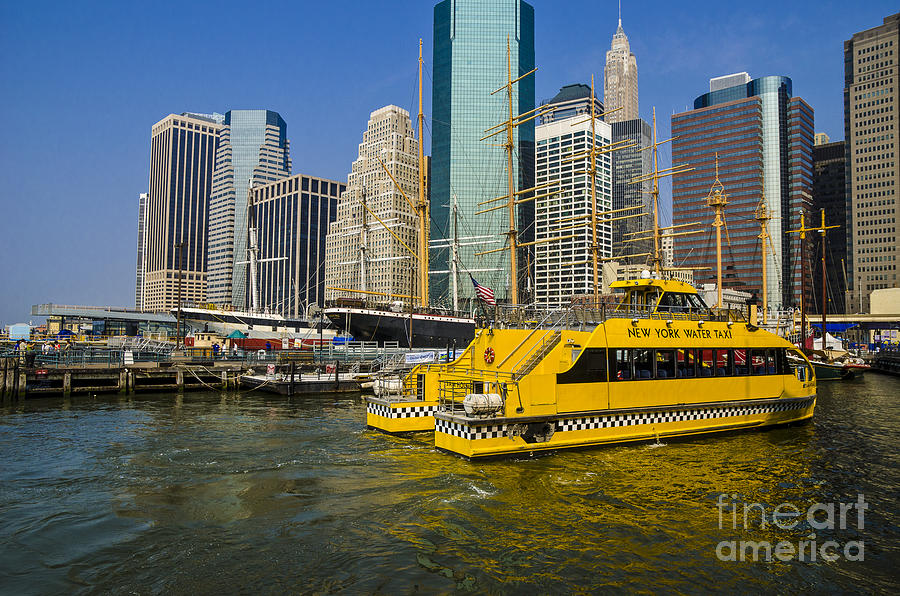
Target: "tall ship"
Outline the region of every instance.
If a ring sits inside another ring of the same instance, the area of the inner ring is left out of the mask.
[[[816,401],[816,376],[811,364],[792,343],[744,319],[743,313],[723,308],[720,282],[717,304],[709,308],[692,285],[668,278],[661,264],[658,214],[659,178],[654,118],[652,190],[653,210],[652,253],[642,279],[612,282],[613,296],[600,296],[595,282],[594,294],[572,302],[568,308],[541,313],[523,306],[511,311],[508,318],[482,327],[460,357],[446,364],[419,364],[399,383],[395,392],[367,398],[367,426],[387,432],[433,431],[436,448],[468,458],[514,455],[625,442],[649,441],[799,423],[812,418]],[[708,202],[720,219],[725,190],[714,187]],[[586,153],[588,171],[596,175],[592,156],[611,147],[592,147]],[[689,171],[685,165],[668,169],[671,175]],[[592,220],[601,217],[593,200]],[[721,249],[719,245],[719,277],[721,281]]]
[[[268,259],[260,259],[256,223],[256,209],[253,196],[254,182],[251,178],[248,187],[247,212],[247,260],[241,263],[248,265],[249,294],[250,302],[248,311],[218,308],[206,305],[182,304],[179,284],[176,308],[170,310],[177,320],[176,324],[179,342],[182,336],[183,324],[187,324],[192,328],[215,333],[227,338],[237,331],[247,341],[244,345],[288,345],[292,347],[299,342],[323,342],[336,336],[336,330],[328,324],[307,318],[289,318],[261,306],[258,279],[258,264],[262,262],[283,260],[287,257],[275,257]]]
[[[418,282],[419,296],[412,290],[408,294],[375,292],[362,287],[352,288],[330,287],[326,289],[344,294],[353,294],[351,298],[339,298],[327,304],[324,313],[334,326],[353,336],[356,340],[371,341],[397,341],[403,347],[429,347],[466,346],[474,337],[476,326],[475,318],[459,311],[456,298],[451,309],[431,308],[429,301],[429,229],[430,207],[425,192],[425,170],[423,150],[422,43],[420,39],[418,65],[418,85],[419,97],[417,121],[418,147],[418,195],[415,203],[408,198],[389,169],[381,162],[382,167],[405,200],[415,209],[417,227],[417,250],[412,250],[368,205],[363,195],[358,278],[364,286],[367,272],[368,248],[368,218],[370,217],[391,234],[394,240],[407,251]]]

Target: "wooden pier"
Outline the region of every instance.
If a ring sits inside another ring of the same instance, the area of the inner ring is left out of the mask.
[[[22,399],[39,397],[64,396],[105,393],[122,393],[176,391],[220,390],[240,387],[240,377],[247,371],[247,366],[239,364],[214,365],[140,363],[133,365],[118,367],[95,365],[48,367],[25,367],[19,358],[8,357],[0,359],[0,391],[3,399]]]

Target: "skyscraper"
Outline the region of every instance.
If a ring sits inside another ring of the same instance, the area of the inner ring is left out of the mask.
[[[359,297],[367,295],[326,289],[341,288],[380,293],[379,300],[390,301],[392,294],[419,295],[414,254],[418,251],[417,216],[404,195],[414,202],[418,192],[418,145],[408,111],[393,105],[389,105],[371,113],[359,150],[358,158],[353,162],[345,191],[341,194],[336,216],[330,225],[325,243],[325,296],[329,299],[344,296]],[[391,179],[391,175],[403,191],[401,192]]]
[[[511,56],[512,80],[534,69],[534,11],[531,5],[521,0],[443,0],[434,7],[434,18],[431,210],[433,220],[432,239],[449,237],[449,206],[454,196],[457,202],[461,235],[475,239],[460,243],[460,260],[463,267],[474,274],[481,284],[492,287],[499,299],[510,299],[509,251],[478,254],[507,246],[510,224],[507,208],[478,213],[486,208],[485,201],[508,195],[507,159],[503,149],[494,145],[506,142],[505,133],[480,141],[486,130],[503,122],[510,114],[506,92],[492,93],[508,81],[507,39]],[[534,120],[515,128],[513,135],[514,157],[512,175],[518,189],[532,188],[534,177]],[[513,116],[533,110],[535,106],[534,78],[531,74],[513,85]],[[527,242],[533,238],[534,203],[524,202],[517,207],[516,227],[521,233],[520,242]],[[439,301],[447,292],[446,276],[436,274],[433,279],[432,302]],[[448,270],[449,251],[432,252],[432,270]],[[529,262],[523,250],[517,264],[524,265]],[[519,278],[524,281],[525,271],[520,267]]]
[[[325,271],[325,241],[329,223],[335,219],[338,199],[346,187],[343,183],[316,177],[299,174],[269,184],[254,187],[253,194],[259,252],[258,278],[261,308],[286,317],[304,317],[312,304],[324,305]]]
[[[140,193],[138,207],[137,259],[136,268],[135,308],[142,311],[144,302],[144,280],[146,269],[146,263],[145,259],[147,234],[147,220],[146,213],[149,193]]]
[[[591,110],[590,106],[591,86],[579,83],[563,86],[553,99],[543,101],[540,106],[544,109],[552,107],[552,111],[544,112],[541,118],[541,123],[546,124],[579,115],[584,116],[589,114]],[[594,101],[594,112],[601,121],[604,110],[603,104],[595,94]]]
[[[254,184],[265,184],[290,176],[292,168],[286,122],[278,113],[270,110],[230,110],[225,114],[220,143],[216,156],[214,179],[209,215],[209,301],[219,306],[247,309],[247,207],[248,185],[252,178]]]
[[[607,112],[606,121],[611,123],[639,118],[638,89],[638,75],[635,55],[630,50],[630,43],[622,27],[621,15],[620,13],[617,29],[612,39],[610,50],[606,54],[606,61],[604,75],[604,102]]]
[[[144,269],[142,309],[150,311],[166,311],[176,306],[180,285],[182,301],[205,302],[207,285],[206,260],[208,211],[214,161],[218,145],[220,125],[215,119],[195,114],[171,115],[152,126],[149,186],[149,195],[145,209]]]
[[[552,195],[535,198],[535,246],[534,301],[541,306],[559,308],[569,304],[574,296],[590,295],[594,292],[592,243],[594,236],[591,229],[591,180],[584,173],[590,169],[590,157],[581,152],[591,147],[591,121],[573,110],[569,117],[536,126],[536,185],[559,182],[550,187]],[[611,186],[612,176],[611,159],[608,153],[596,156],[595,196],[597,212],[609,211],[612,201]],[[597,223],[596,232],[600,258],[611,256],[612,238],[610,223]],[[610,143],[610,125],[597,119],[594,125],[594,146],[599,148]],[[569,161],[570,155],[580,152],[584,156],[576,161]],[[569,98],[563,98],[563,107],[568,110]],[[598,286],[602,280],[598,262]]]
[[[900,84],[898,56],[900,49],[900,13],[884,17],[882,25],[854,34],[851,39],[844,42],[844,116],[846,151],[847,214],[846,227],[851,234],[848,238],[848,307],[857,312],[869,312],[869,296],[873,290],[898,286],[898,260],[900,256],[897,220],[900,203],[898,188],[900,184],[900,163],[898,159],[897,116],[900,105]]]
[[[845,142],[838,142],[815,145],[813,149],[814,175],[812,188],[813,202],[812,224],[817,226],[821,224],[820,209],[826,209],[826,226],[838,225],[839,227],[827,231],[826,240],[826,264],[831,273],[827,281],[829,292],[828,313],[845,313],[845,298],[846,286],[844,276],[848,234],[846,229],[845,164]],[[821,304],[822,271],[820,266],[812,266],[815,292],[811,312],[821,312]],[[817,246],[813,249],[819,251],[821,247]]]
[[[635,207],[641,208],[614,214],[616,221],[612,222],[613,256],[623,263],[646,263],[646,257],[629,258],[626,256],[648,253],[652,251],[652,241],[647,239],[633,240],[645,236],[637,232],[652,230],[652,201],[650,193],[652,185],[650,179],[637,183],[631,183],[634,180],[645,177],[650,173],[652,153],[650,149],[652,142],[651,126],[642,119],[638,118],[632,120],[616,121],[611,124],[612,142],[619,143],[620,148],[611,153],[613,171],[612,206],[614,210]]]
[[[694,110],[672,115],[672,163],[692,165],[696,170],[673,179],[673,225],[699,223],[708,230],[713,218],[707,197],[716,175],[716,161],[718,157],[718,176],[725,188],[729,202],[724,211],[730,244],[723,235],[723,286],[760,293],[762,280],[759,226],[753,219],[756,207],[764,193],[769,215],[775,218],[767,223],[773,251],[765,255],[767,271],[768,301],[771,308],[799,306],[804,257],[797,235],[784,233],[799,226],[801,212],[810,210],[811,202],[813,126],[813,109],[800,98],[792,96],[792,80],[786,77],[771,76],[750,80],[746,75],[737,79],[738,84],[722,87],[710,82],[711,91],[694,100]],[[716,282],[716,255],[714,233],[680,237],[675,246],[675,261],[680,266],[711,269],[695,273],[697,283]]]

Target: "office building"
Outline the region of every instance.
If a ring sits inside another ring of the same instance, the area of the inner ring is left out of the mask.
[[[830,143],[830,138],[827,134],[823,132],[818,132],[820,133],[815,133],[814,138],[814,146],[825,145]]]
[[[509,251],[476,254],[508,245],[509,216],[506,207],[483,213],[484,201],[508,195],[507,156],[500,144],[506,142],[505,132],[481,141],[486,131],[510,116],[506,91],[491,94],[508,82],[507,39],[510,47],[512,79],[534,70],[534,11],[531,5],[521,0],[443,0],[434,7],[434,25],[431,206],[433,239],[447,238],[450,232],[449,217],[451,198],[456,197],[460,229],[471,239],[460,243],[460,262],[481,284],[492,288],[499,301],[510,299]],[[532,188],[534,178],[534,120],[515,128],[513,135],[514,155],[512,178],[517,189]],[[517,115],[535,109],[534,78],[531,74],[513,85],[513,112]],[[515,216],[520,242],[533,240],[534,204],[525,202],[518,206]],[[447,302],[447,275],[434,275],[432,279],[432,302]],[[517,257],[519,288],[524,290],[530,256],[522,249]],[[449,250],[432,251],[432,270],[448,270]]]
[[[618,212],[611,216],[617,219],[612,223],[613,245],[613,256],[623,263],[634,264],[647,263],[647,256],[631,257],[627,255],[643,255],[652,252],[652,240],[645,239],[648,234],[641,234],[652,230],[652,199],[650,193],[653,183],[649,180],[643,180],[636,183],[631,181],[644,178],[651,173],[652,165],[652,138],[651,125],[642,119],[620,121],[611,123],[612,141],[620,148],[611,153],[613,172],[613,210],[636,208],[631,210]]]
[[[418,196],[418,145],[408,111],[393,105],[389,105],[371,113],[359,150],[358,158],[353,162],[345,190],[341,193],[336,216],[329,227],[325,248],[325,295],[328,300],[341,297],[370,298],[386,301],[392,300],[391,295],[418,295],[417,255],[418,247],[418,217],[404,195],[415,204]]]
[[[212,176],[219,139],[220,124],[213,118],[193,114],[170,115],[153,125],[151,133],[149,191],[145,209],[144,264],[142,309],[150,311],[166,311],[176,306],[180,286],[182,300],[186,302],[205,302],[207,286],[206,258],[209,197],[212,190]]]
[[[660,240],[661,265],[666,268],[670,268],[674,267],[674,241],[673,232],[669,231],[662,234]]]
[[[820,210],[825,208],[826,226],[839,226],[826,232],[826,263],[828,270],[827,286],[828,290],[828,313],[845,313],[845,297],[846,289],[845,276],[848,233],[846,227],[846,218],[845,143],[841,141],[813,146],[814,175],[813,180],[813,202],[812,225],[818,226],[821,222]],[[811,312],[821,313],[822,270],[820,265],[821,251],[819,239],[814,237],[815,246],[811,248],[816,254],[817,262],[813,264],[814,294],[811,304]]]
[[[578,116],[584,117],[589,116],[591,109],[590,103],[591,89],[589,85],[581,84],[571,84],[561,87],[558,93],[552,99],[541,102],[542,109],[551,109],[551,111],[543,112],[540,118],[541,124],[546,124]],[[594,114],[598,119],[603,120],[604,107],[595,90],[594,99]]]
[[[715,235],[711,224],[715,216],[706,201],[716,175],[716,159],[718,155],[718,176],[724,187],[729,201],[724,212],[728,234],[723,233],[723,286],[761,295],[763,257],[766,262],[769,307],[774,309],[799,305],[804,273],[809,265],[808,244],[803,246],[797,234],[786,234],[787,230],[799,228],[801,211],[809,211],[811,206],[813,125],[813,109],[799,97],[794,97],[790,77],[770,76],[751,80],[740,72],[733,87],[710,82],[711,91],[696,98],[693,110],[672,115],[672,159],[675,164],[692,166],[696,169],[673,179],[673,225],[698,223],[710,233],[679,237],[674,249],[676,264],[696,269],[694,278],[699,283],[716,283]],[[772,219],[767,225],[773,250],[762,256],[758,224],[753,220],[757,206],[763,195]],[[812,284],[805,284],[808,300]]]
[[[884,18],[882,25],[857,33],[844,43],[844,114],[846,153],[846,227],[852,234],[848,237],[847,272],[847,308],[856,312],[870,312],[870,292],[879,289],[898,287],[898,261],[900,250],[897,221],[899,213],[898,188],[900,181],[900,148],[897,137],[898,96],[900,85],[898,54],[900,47],[900,12]]]
[[[147,220],[146,213],[149,193],[140,193],[138,205],[138,222],[137,245],[136,279],[135,294],[135,308],[139,310],[143,310],[144,298],[144,280],[146,269],[146,263],[145,259],[146,251],[147,227]]]
[[[612,39],[610,50],[606,54],[606,60],[604,74],[604,104],[607,110],[606,121],[611,123],[639,119],[638,88],[638,76],[636,58],[630,49],[630,43],[623,29],[620,14],[617,29]]]
[[[246,270],[247,252],[247,199],[250,180],[256,185],[264,185],[290,176],[292,168],[286,122],[278,113],[270,110],[230,110],[225,115],[216,160],[212,196],[210,200],[209,225],[209,302],[221,307],[242,310],[249,308]]]
[[[345,184],[331,180],[299,174],[269,184],[253,187],[253,194],[259,253],[258,276],[260,309],[287,317],[300,318],[308,315],[310,305],[323,306],[325,293],[325,242],[329,223],[335,220],[338,200],[345,189]]]
[[[591,295],[594,291],[592,245],[594,234],[591,229],[591,179],[584,173],[590,170],[590,157],[582,153],[592,147],[590,120],[574,114],[570,118],[539,125],[536,129],[536,185],[558,182],[540,193],[552,195],[535,198],[534,301],[543,307],[558,308],[568,306],[575,296]],[[596,156],[595,194],[597,214],[611,209],[612,201],[612,167],[609,153]],[[612,250],[612,233],[610,224],[597,222],[596,241],[600,248],[598,259],[610,257]],[[594,124],[594,148],[609,145],[611,137],[610,125],[597,119]],[[602,282],[602,261],[598,261],[598,287]],[[583,159],[568,161],[576,152],[584,155]]]

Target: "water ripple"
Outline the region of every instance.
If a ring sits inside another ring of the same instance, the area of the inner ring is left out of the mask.
[[[0,562],[0,583],[9,593],[86,592],[188,592],[325,593],[485,592],[498,594],[621,591],[637,592],[770,592],[891,590],[899,543],[896,492],[900,479],[898,380],[871,375],[862,383],[823,385],[812,425],[657,444],[590,449],[499,461],[471,462],[437,452],[428,433],[402,439],[364,429],[365,403],[358,397],[306,396],[294,399],[234,392],[24,402],[0,410]],[[728,540],[801,541],[814,530],[819,541],[865,541],[865,560],[828,563],[792,560],[755,563],[721,561],[715,547]],[[787,531],[758,516],[746,527],[731,521],[743,504],[757,504],[768,511],[783,502],[806,508],[817,502],[851,502],[862,493],[870,505],[863,528],[816,530],[806,521]],[[722,494],[733,509],[718,510]]]

